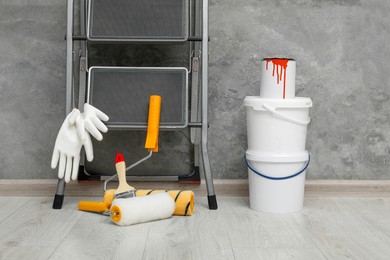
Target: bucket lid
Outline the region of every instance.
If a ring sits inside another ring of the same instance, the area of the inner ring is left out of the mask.
[[[297,153],[292,153],[286,154],[266,153],[256,152],[251,150],[247,150],[246,152],[246,156],[247,160],[253,161],[266,162],[300,162],[307,161],[308,159],[308,151],[301,152]]]
[[[265,109],[262,104],[266,104],[274,108],[307,108],[312,107],[312,101],[310,98],[304,97],[298,97],[287,99],[264,98],[263,98],[256,96],[247,96],[244,100],[244,106],[249,107],[253,107],[254,110],[265,110]]]

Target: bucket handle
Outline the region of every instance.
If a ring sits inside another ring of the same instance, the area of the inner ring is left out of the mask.
[[[263,108],[265,109],[277,117],[281,118],[296,124],[305,126],[309,124],[310,122],[310,117],[306,122],[298,120],[283,114],[275,110],[277,109],[266,104],[263,104]]]
[[[292,178],[297,176],[305,171],[308,167],[310,163],[311,158],[310,154],[308,154],[308,158],[307,163],[304,167],[303,169],[296,173],[288,176],[282,177],[272,177],[259,172],[252,167],[249,163],[246,157],[246,154],[244,154],[244,160],[246,164],[246,165],[251,171],[264,178],[272,180],[284,180]]]

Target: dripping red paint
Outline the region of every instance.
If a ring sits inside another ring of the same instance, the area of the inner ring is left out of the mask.
[[[273,66],[272,69],[272,75],[274,78],[275,74],[275,70],[276,70],[277,84],[283,79],[283,99],[285,99],[286,89],[286,71],[288,63],[288,59],[280,59],[274,58],[272,59],[265,59],[266,63],[266,70],[268,70],[268,64],[271,60]]]

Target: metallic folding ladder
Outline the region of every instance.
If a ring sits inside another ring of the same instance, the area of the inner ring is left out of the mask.
[[[67,0],[67,32],[66,36],[67,50],[66,79],[66,111],[67,115],[76,104],[74,94],[77,85],[79,90],[77,106],[81,110],[84,102],[91,103],[106,113],[112,108],[111,103],[122,104],[119,111],[131,111],[139,109],[138,113],[128,114],[124,117],[119,113],[114,113],[107,125],[111,129],[145,129],[147,124],[141,120],[146,113],[146,106],[137,102],[143,94],[141,90],[146,92],[159,91],[163,93],[163,100],[166,100],[166,110],[161,117],[161,129],[175,130],[189,127],[191,131],[191,138],[194,145],[194,164],[198,175],[200,160],[198,154],[201,153],[210,209],[217,209],[217,204],[214,188],[208,152],[208,0],[80,0],[80,35],[74,35],[73,31],[74,11],[74,0]],[[190,43],[190,70],[180,67],[122,67],[96,66],[88,67],[88,41],[95,44],[128,43]],[[59,179],[53,204],[53,208],[60,209],[63,203],[65,187],[64,179]],[[112,93],[118,93],[127,85],[138,86],[140,90],[132,89],[132,95],[125,93],[116,96]],[[188,74],[192,75],[191,91],[188,91]],[[189,100],[187,92],[191,92],[191,116],[188,110]],[[80,52],[76,53],[74,46],[74,42],[80,42]],[[79,175],[84,173],[83,161],[79,171]],[[145,17],[159,17],[159,19],[150,19],[145,23]],[[193,36],[192,27],[195,27],[195,33],[202,36]],[[154,89],[150,86],[159,86],[161,89]],[[130,124],[124,118],[131,117]],[[138,103],[137,108],[130,105]],[[130,99],[134,102],[122,102]],[[116,83],[109,86],[110,81]],[[79,58],[74,65],[76,56]],[[166,13],[159,13],[164,9]],[[199,57],[193,55],[199,53]]]

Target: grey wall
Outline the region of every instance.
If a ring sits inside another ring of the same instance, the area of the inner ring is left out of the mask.
[[[50,158],[56,135],[65,113],[64,99],[65,91],[64,85],[65,79],[65,54],[64,32],[66,32],[66,1],[34,0],[0,0],[0,153],[0,178],[53,178],[55,173],[50,170]]]
[[[213,1],[210,9],[212,42],[210,47],[211,61],[211,119],[213,123],[210,132],[211,149],[215,172],[222,177],[228,176],[245,177],[241,161],[242,154],[246,147],[245,113],[241,103],[245,95],[258,95],[260,79],[259,66],[262,57],[283,56],[295,58],[297,62],[297,96],[312,97],[314,104],[311,113],[312,122],[308,130],[307,146],[313,157],[313,162],[310,168],[308,178],[315,179],[333,178],[342,179],[389,179],[390,129],[390,90],[388,62],[390,58],[390,1],[358,1],[314,0],[288,1],[227,0],[223,1]]]
[[[246,171],[241,160],[246,147],[246,132],[245,111],[242,105],[243,98],[248,95],[259,95],[260,80],[260,62],[263,57],[280,56],[295,58],[297,62],[297,96],[312,97],[314,104],[311,113],[312,122],[309,127],[307,145],[312,154],[313,161],[308,175],[309,179],[388,179],[390,144],[390,94],[388,62],[390,58],[390,2],[385,0],[358,1],[326,0],[265,1],[255,0],[211,0],[210,5],[210,87],[210,125],[209,145],[213,173],[216,178],[246,178]],[[55,178],[56,172],[49,167],[52,149],[57,132],[64,117],[65,101],[65,43],[63,39],[66,21],[66,1],[34,0],[0,0],[0,178]],[[180,163],[179,159],[171,163]]]

